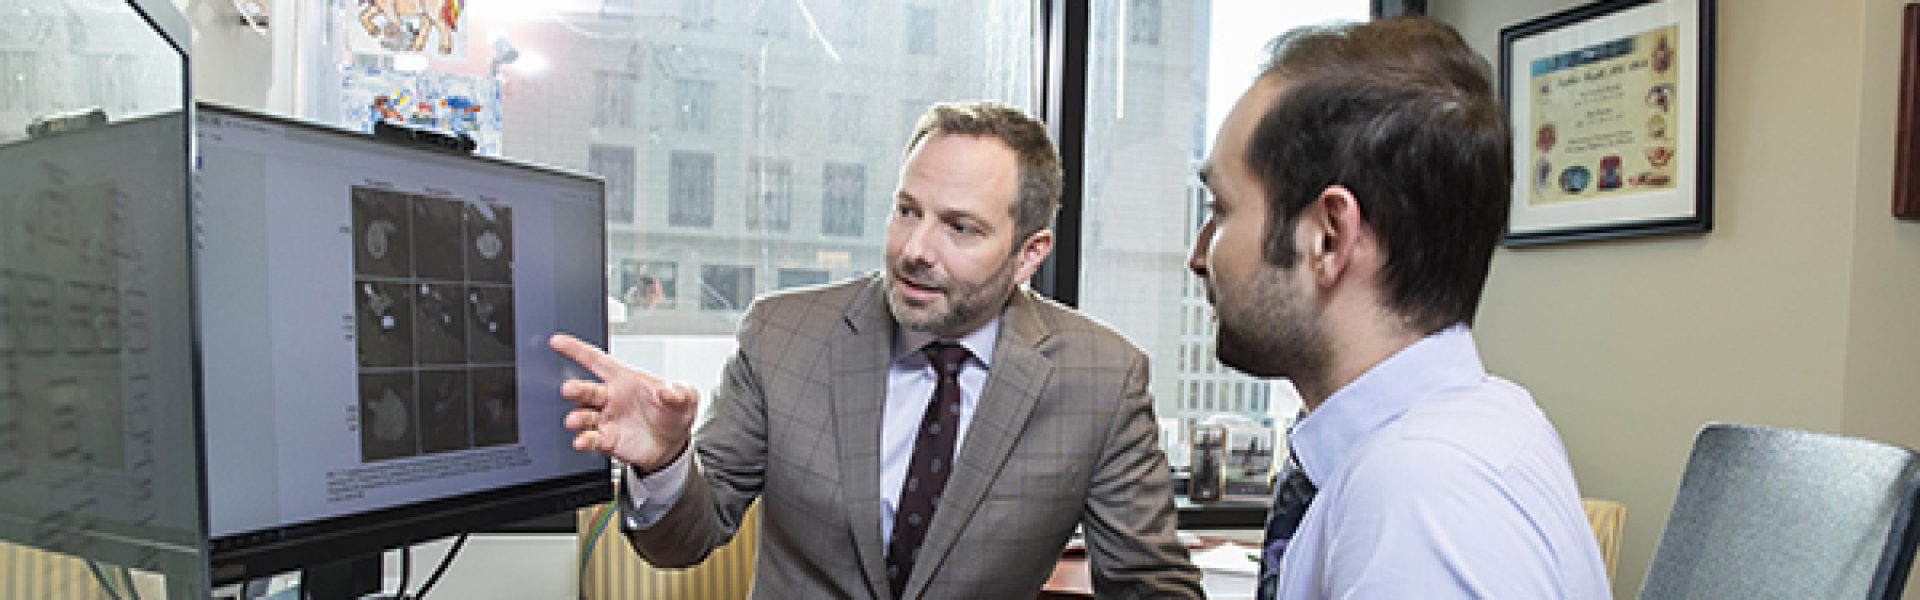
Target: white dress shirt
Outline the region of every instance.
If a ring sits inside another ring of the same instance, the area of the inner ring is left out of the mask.
[[[938,376],[922,349],[927,344],[940,339],[931,334],[896,328],[893,337],[881,434],[880,459],[880,491],[882,503],[881,536],[883,545],[890,542],[893,519],[914,448],[914,437],[937,385]],[[625,480],[632,502],[623,510],[629,528],[646,528],[662,518],[681,494],[689,474],[689,457],[694,455],[691,442],[687,450],[665,468],[638,478],[630,468],[626,471]],[[954,341],[971,353],[958,376],[961,392],[961,408],[954,447],[957,455],[964,446],[965,437],[987,381],[987,371],[998,336],[1001,317],[997,316],[982,326]]]
[[[1485,372],[1469,330],[1457,325],[1424,338],[1377,365],[1341,389],[1297,424],[1291,439],[1299,463],[1319,489],[1282,559],[1277,597],[1284,599],[1361,598],[1426,598],[1609,599],[1609,584],[1561,439],[1525,389]]]

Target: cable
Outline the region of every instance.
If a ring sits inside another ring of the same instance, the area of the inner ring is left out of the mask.
[[[399,558],[400,566],[400,570],[398,586],[396,590],[398,600],[406,600],[408,597],[405,592],[409,584],[410,572],[410,564],[411,544],[401,546]]]
[[[410,596],[403,595],[403,598],[419,599],[424,598],[445,572],[452,562],[455,556],[461,549],[468,537],[468,532],[462,532],[445,555],[439,565],[416,593]],[[400,589],[404,592],[404,586]]]
[[[125,586],[129,600],[140,600],[136,585],[131,572],[131,569],[121,564],[119,571]]]
[[[580,574],[583,579],[590,566],[594,549],[602,534],[611,520],[610,517],[616,512],[613,503],[606,503],[601,505],[597,514],[593,517],[581,554]]]
[[[92,559],[86,559],[86,563],[98,582],[102,588],[112,600],[120,600],[122,599],[101,568],[98,562]]]

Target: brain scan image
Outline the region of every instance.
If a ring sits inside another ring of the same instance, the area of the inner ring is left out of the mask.
[[[463,370],[446,371],[423,371],[419,374],[420,406],[420,421],[422,448],[425,453],[432,453],[466,449],[472,447],[470,421],[469,417],[471,404],[467,373]]]
[[[415,283],[416,292],[416,330],[415,345],[417,362],[421,364],[463,364],[467,362],[465,297],[462,286],[436,283]]]
[[[408,197],[394,192],[364,187],[354,187],[351,192],[354,227],[355,272],[362,275],[404,277],[411,275],[411,240],[408,225]]]
[[[474,445],[479,446],[512,444],[519,442],[518,433],[517,380],[514,368],[492,368],[488,369],[476,369],[470,372],[473,394],[473,425]]]
[[[466,207],[466,248],[467,280],[508,283],[512,281],[512,227],[511,212],[509,208],[479,203],[467,203]]]
[[[515,357],[514,308],[512,293],[514,288],[502,286],[470,286],[465,290],[465,308],[467,312],[469,363],[512,363]]]
[[[413,285],[408,283],[361,281],[355,283],[356,309],[356,334],[360,367],[386,367],[407,366],[414,363],[413,304]]]
[[[421,196],[415,196],[412,203],[412,212],[414,264],[413,271],[415,277],[425,279],[460,280],[465,277],[463,242],[464,202]]]
[[[416,427],[414,378],[412,372],[364,374],[360,375],[360,427],[362,460],[368,462],[419,454]]]

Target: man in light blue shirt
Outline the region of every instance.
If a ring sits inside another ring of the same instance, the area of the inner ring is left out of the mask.
[[[1512,174],[1505,117],[1492,91],[1486,63],[1443,23],[1417,18],[1297,30],[1276,39],[1267,68],[1230,112],[1201,176],[1215,200],[1188,264],[1205,282],[1219,322],[1215,349],[1222,363],[1257,376],[1290,378],[1305,401],[1305,414],[1291,433],[1292,457],[1277,486],[1264,549],[1260,598],[1607,598],[1608,582],[1565,451],[1554,428],[1523,388],[1485,372],[1469,328],[1505,220]]]

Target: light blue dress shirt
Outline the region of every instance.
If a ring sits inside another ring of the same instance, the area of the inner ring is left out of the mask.
[[[890,543],[892,525],[902,486],[911,461],[914,444],[914,437],[937,384],[937,375],[922,348],[938,338],[930,334],[896,328],[887,379],[888,386],[882,420],[880,455],[880,489],[882,504],[881,537],[883,545]],[[629,528],[646,528],[659,521],[682,493],[689,473],[688,462],[693,454],[690,443],[688,451],[660,471],[639,478],[628,469],[624,479],[633,502],[623,512]],[[956,454],[962,449],[971,420],[987,381],[987,371],[998,336],[1001,318],[997,316],[986,324],[954,341],[967,348],[971,355],[959,374],[962,402],[955,442]]]
[[[1296,425],[1291,442],[1300,464],[1319,489],[1281,562],[1278,599],[1362,598],[1418,598],[1609,599],[1608,579],[1568,459],[1556,431],[1525,389],[1485,372],[1472,336],[1462,325],[1426,337],[1377,365],[1340,390]]]

